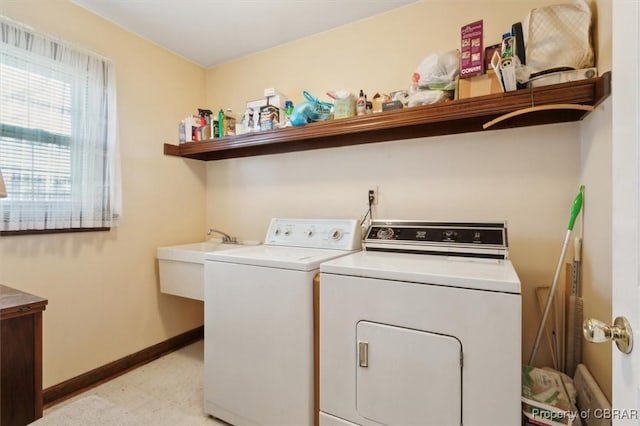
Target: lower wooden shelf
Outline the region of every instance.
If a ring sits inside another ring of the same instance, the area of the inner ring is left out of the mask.
[[[356,117],[312,123],[299,127],[293,127],[178,145],[164,144],[164,154],[207,161],[214,160],[317,149],[443,135],[576,121],[581,120],[589,113],[588,108],[567,108],[566,104],[596,106],[610,95],[612,73],[608,72],[596,78],[483,96],[397,110]],[[564,108],[531,108],[537,106],[562,104]],[[483,125],[493,120],[497,122],[487,130],[483,130]],[[495,119],[510,113],[513,117],[502,120]],[[512,114],[518,110],[528,110],[526,114]]]

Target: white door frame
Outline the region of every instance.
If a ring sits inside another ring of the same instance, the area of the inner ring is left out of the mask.
[[[612,348],[612,400],[614,425],[640,425],[637,415],[629,419],[616,418],[616,410],[623,414],[640,408],[640,334],[640,289],[640,240],[639,236],[640,202],[640,153],[639,149],[640,93],[638,81],[640,40],[640,2],[636,0],[612,0],[612,7],[612,205],[612,317],[625,316],[634,330],[634,348],[630,355],[622,354],[613,343]]]

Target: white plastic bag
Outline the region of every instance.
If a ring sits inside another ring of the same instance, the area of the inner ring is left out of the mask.
[[[455,86],[455,79],[459,73],[459,52],[457,50],[436,54],[432,54],[426,57],[419,65],[413,75],[413,83],[420,89],[444,89],[448,85]]]
[[[407,104],[408,107],[423,105],[427,105],[437,103],[451,98],[448,91],[438,90],[419,90],[414,92],[410,90],[410,93]]]
[[[577,69],[592,67],[594,63],[594,57],[590,34],[591,20],[591,10],[586,0],[575,0],[570,3],[542,7],[531,10],[526,19],[523,26],[525,37],[527,67],[531,73],[562,67]]]
[[[408,91],[407,107],[425,105],[441,102],[450,98],[456,86],[456,79],[459,74],[459,52],[455,50],[442,53],[429,55],[420,63],[413,75],[412,83]]]

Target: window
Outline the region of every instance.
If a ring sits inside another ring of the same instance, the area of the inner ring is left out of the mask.
[[[6,186],[8,197],[0,201],[0,231],[32,231],[107,228],[114,226],[120,216],[120,196],[119,163],[115,121],[115,73],[113,65],[106,59],[60,41],[0,16],[0,140],[0,166]]]

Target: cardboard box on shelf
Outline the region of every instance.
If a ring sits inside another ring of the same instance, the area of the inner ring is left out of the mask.
[[[247,102],[246,108],[252,108],[257,111],[260,111],[260,108],[269,105],[276,107],[280,111],[285,111],[285,105],[286,97],[281,94],[277,94],[268,98],[268,104],[267,102],[267,98],[263,98],[258,100],[252,101]],[[282,124],[284,124],[284,114],[279,114],[281,115],[280,119]]]
[[[271,130],[275,128],[275,124],[280,122],[280,116],[285,115],[278,108],[272,105],[269,105],[260,107],[260,130]]]
[[[382,105],[386,102],[387,102],[391,101],[390,96],[386,94],[383,94],[377,93],[373,96],[372,101],[372,106],[373,106],[372,110],[374,113],[377,112],[381,112],[382,110]]]
[[[502,93],[502,90],[496,74],[494,71],[488,71],[487,73],[482,75],[459,80],[458,94],[458,98],[461,99],[498,93]]]
[[[349,94],[347,97],[341,98],[336,98],[334,101],[334,117],[335,119],[351,117],[356,116],[356,99],[353,94]]]
[[[403,108],[403,105],[401,101],[397,100],[393,101],[391,101],[382,103],[382,111],[386,111],[390,110],[401,109]]]

